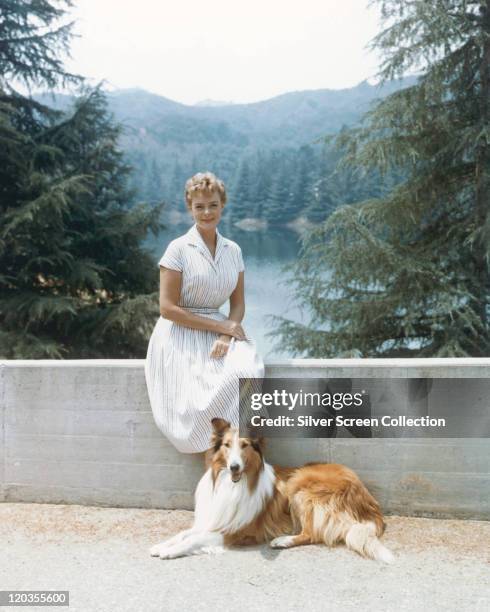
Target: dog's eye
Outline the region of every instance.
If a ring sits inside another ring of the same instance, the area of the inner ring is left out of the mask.
[[[232,447],[230,446],[232,445],[228,442],[224,443],[224,446],[228,448]]]
[[[247,447],[248,446],[250,445],[246,442],[242,442],[241,445],[241,447],[242,449]]]

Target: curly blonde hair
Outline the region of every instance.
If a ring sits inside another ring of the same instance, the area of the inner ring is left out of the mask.
[[[186,181],[185,186],[185,199],[188,207],[192,207],[192,199],[195,194],[203,192],[208,193],[216,192],[219,195],[222,206],[226,205],[227,197],[224,183],[212,173],[208,171],[203,173],[197,173]]]

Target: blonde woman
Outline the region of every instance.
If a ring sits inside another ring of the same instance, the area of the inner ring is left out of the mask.
[[[264,371],[263,363],[241,325],[245,313],[244,290],[244,266],[240,247],[234,242],[223,237],[217,229],[227,199],[224,183],[211,173],[197,173],[185,183],[185,198],[187,207],[195,222],[187,233],[171,242],[160,261],[160,316],[150,339],[145,366],[145,375],[151,405],[156,424],[179,451],[188,454],[208,450],[211,434],[211,418],[220,417],[238,425],[238,378],[262,379]],[[229,301],[229,312],[227,317],[218,309]]]

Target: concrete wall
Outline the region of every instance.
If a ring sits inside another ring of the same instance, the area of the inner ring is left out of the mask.
[[[18,501],[68,503],[138,507],[191,508],[193,491],[202,471],[201,457],[176,453],[154,424],[146,392],[142,360],[85,360],[81,361],[0,361],[0,501]],[[345,463],[357,471],[388,513],[490,519],[490,439],[331,439],[269,440],[267,459],[275,464],[292,465],[315,460]],[[490,359],[424,360],[291,360],[267,364],[267,375],[277,377],[388,377],[405,378],[444,377],[490,378]]]

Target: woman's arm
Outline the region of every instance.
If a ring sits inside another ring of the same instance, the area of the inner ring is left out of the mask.
[[[228,317],[229,320],[234,321],[240,323],[243,319],[245,312],[244,287],[244,273],[243,271],[239,273],[238,280],[237,284],[234,290],[229,299],[230,303],[230,309]]]
[[[240,324],[243,319],[245,312],[244,287],[244,272],[240,272],[239,275],[237,284],[229,299],[230,303],[230,309],[228,317],[228,321],[233,321]],[[227,352],[232,336],[226,333],[220,335],[212,347],[211,357],[223,357]]]
[[[210,331],[234,337],[239,340],[245,339],[245,335],[239,321],[230,319],[223,321],[219,321],[205,317],[200,316],[178,306],[181,292],[182,274],[183,273],[160,266],[160,312],[161,316],[180,325],[194,329]]]

